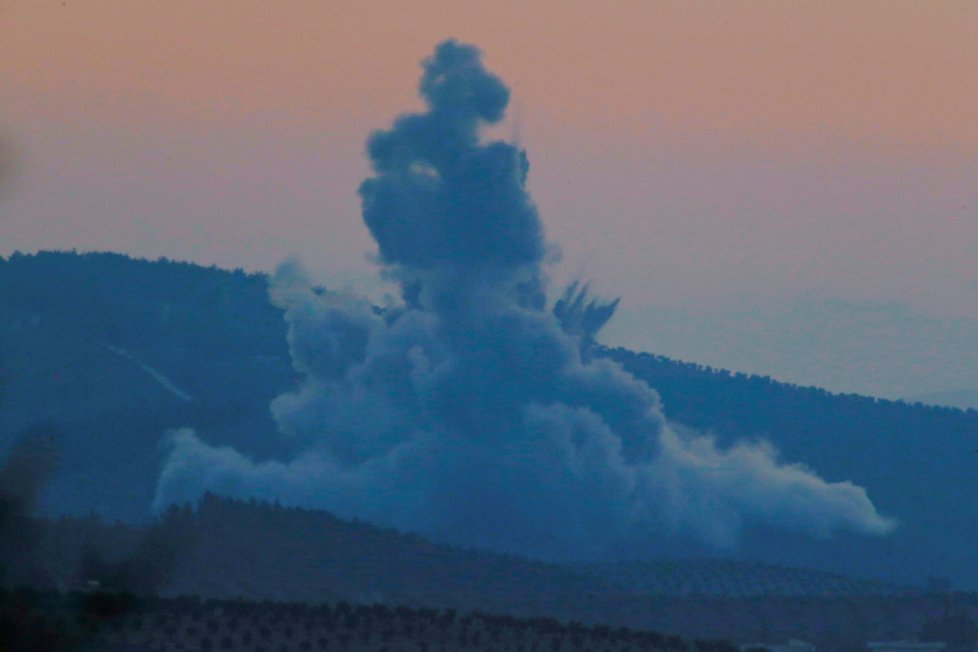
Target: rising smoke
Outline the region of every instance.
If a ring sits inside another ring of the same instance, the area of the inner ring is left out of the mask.
[[[582,346],[611,316],[616,305],[590,301],[577,287],[569,288],[552,311],[546,308],[544,265],[549,253],[537,212],[524,187],[528,168],[526,154],[507,142],[480,142],[480,127],[501,121],[508,101],[508,89],[482,65],[476,48],[447,40],[424,63],[420,89],[427,111],[398,117],[391,129],[373,134],[366,147],[375,174],[360,186],[364,220],[378,246],[382,272],[400,284],[403,301],[382,311],[357,298],[315,290],[295,263],[281,266],[271,284],[271,300],[285,310],[293,365],[305,378],[297,391],[278,397],[270,407],[281,431],[300,452],[289,462],[254,462],[232,448],[210,446],[187,429],[170,434],[171,452],[158,483],[157,508],[196,498],[207,491],[323,508],[448,541],[554,558],[596,558],[624,543],[681,535],[718,546],[733,546],[743,528],[757,522],[824,538],[842,529],[867,534],[886,534],[894,524],[877,512],[863,489],[848,482],[828,483],[804,466],[779,463],[775,451],[765,444],[743,443],[721,451],[710,437],[685,433],[666,422],[656,392],[609,360],[582,358]]]

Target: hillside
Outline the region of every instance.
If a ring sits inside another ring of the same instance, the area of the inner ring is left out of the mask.
[[[113,254],[43,253],[0,261],[0,367],[3,407],[0,411],[0,446],[9,446],[22,428],[38,421],[54,421],[62,431],[62,464],[42,505],[47,513],[86,514],[94,509],[107,518],[146,522],[163,452],[159,443],[166,429],[192,425],[209,443],[228,443],[260,460],[288,457],[289,443],[277,435],[267,407],[271,399],[292,385],[295,378],[285,345],[286,328],[280,312],[267,301],[265,277],[167,261],[146,262]],[[768,378],[742,375],[639,353],[597,347],[596,353],[616,360],[660,392],[669,419],[714,434],[721,443],[764,437],[778,446],[785,461],[807,463],[829,480],[851,480],[866,487],[880,511],[901,521],[897,534],[881,539],[843,536],[831,541],[817,541],[751,528],[743,545],[727,555],[898,582],[919,582],[931,575],[949,576],[957,587],[978,587],[972,552],[978,541],[978,502],[963,498],[978,490],[975,450],[978,445],[978,412],[886,401],[782,384]],[[621,551],[622,558],[715,557],[715,551],[665,541],[659,549]]]
[[[239,501],[208,495],[195,508],[171,509],[158,524],[138,526],[106,523],[96,517],[40,519],[30,552],[0,561],[0,569],[8,566],[8,581],[59,590],[83,589],[93,580],[110,589],[175,596],[192,595],[217,599],[285,600],[317,603],[329,600],[489,610],[535,616],[554,614],[585,616],[599,606],[603,613],[628,594],[602,579],[572,569],[511,556],[433,544],[419,537],[335,517],[328,513]]]
[[[22,428],[39,421],[57,424],[65,434],[61,467],[44,502],[51,512],[81,515],[94,510],[108,517],[147,521],[163,454],[160,444],[164,431],[189,424],[201,429],[211,442],[230,442],[256,456],[284,455],[288,450],[275,434],[267,403],[292,380],[281,314],[267,302],[264,277],[164,261],[148,262],[111,254],[42,253],[34,256],[14,256],[0,264],[0,449],[9,446]],[[152,372],[162,375],[186,400],[163,384]]]
[[[102,523],[95,517],[39,521],[32,566],[46,570],[35,583],[50,590],[80,590],[97,581],[102,590],[158,593],[165,599],[148,601],[151,615],[135,612],[114,628],[113,642],[135,644],[162,637],[217,641],[242,638],[248,630],[254,644],[288,637],[286,626],[291,626],[296,641],[304,640],[305,620],[334,612],[407,613],[426,620],[437,610],[478,611],[489,626],[529,619],[548,632],[576,632],[586,638],[577,620],[600,637],[609,635],[623,646],[629,644],[606,626],[654,630],[691,639],[724,639],[738,642],[783,640],[798,636],[827,649],[862,649],[867,640],[913,637],[948,613],[974,618],[978,613],[977,596],[880,592],[888,587],[796,570],[720,561],[620,565],[614,568],[571,569],[515,557],[432,544],[423,539],[313,511],[208,497],[195,510],[174,508],[154,527]],[[743,594],[735,597],[726,588],[732,578],[754,576],[755,585],[790,576],[796,589],[800,577],[814,584],[842,589],[832,595]],[[662,586],[678,571],[697,577],[700,590],[684,595],[657,590],[646,593],[655,574]],[[264,634],[233,615],[262,613]],[[658,635],[639,649],[653,649],[675,639]],[[382,634],[367,625],[362,621],[369,639]],[[643,586],[624,587],[639,578]],[[269,600],[302,604],[272,605]],[[348,604],[376,605],[351,609]],[[334,609],[316,607],[330,601]],[[201,604],[200,599],[225,601]]]
[[[353,605],[343,602],[312,605],[280,602],[204,601],[194,598],[142,598],[110,593],[82,594],[10,594],[0,591],[0,633],[9,652],[62,651],[74,649],[95,649],[107,652],[138,650],[169,652],[188,650],[213,650],[307,652],[339,649],[354,652],[392,651],[487,650],[513,651],[583,649],[604,652],[672,651],[677,652],[731,652],[737,648],[723,641],[688,641],[654,631],[563,623],[551,618],[520,619],[507,615],[382,605]],[[30,625],[20,619],[29,614]]]
[[[30,556],[9,561],[8,581],[62,590],[82,588],[91,579],[111,588],[213,598],[273,599],[314,602],[331,599],[474,609],[492,609],[527,615],[557,614],[588,619],[588,614],[616,612],[612,605],[632,601],[639,596],[716,598],[892,595],[900,592],[896,587],[800,569],[726,560],[639,562],[561,566],[510,555],[434,544],[418,536],[338,518],[326,512],[239,501],[208,495],[194,508],[170,509],[158,524],[137,526],[106,523],[97,517],[41,519]]]
[[[757,551],[752,558],[774,563],[824,568],[822,560],[832,558],[835,572],[919,583],[929,576],[948,576],[958,586],[977,587],[978,579],[971,550],[978,537],[978,502],[965,498],[978,492],[978,412],[882,400],[855,395],[836,395],[824,390],[780,384],[768,378],[714,370],[649,354],[606,349],[602,352],[659,390],[670,418],[691,427],[713,433],[723,445],[742,438],[763,438],[774,443],[786,461],[802,461],[832,480],[851,480],[865,487],[879,510],[900,520],[898,532],[883,539],[841,536],[829,541],[817,541],[759,529],[750,531],[742,548]],[[684,553],[693,556],[707,552],[685,548]]]

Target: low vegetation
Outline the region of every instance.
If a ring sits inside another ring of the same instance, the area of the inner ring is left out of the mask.
[[[333,650],[352,652],[439,652],[471,650],[506,652],[556,652],[567,651],[620,652],[656,651],[733,652],[737,647],[722,640],[686,640],[652,631],[561,622],[551,618],[521,618],[477,612],[459,613],[451,609],[392,607],[385,604],[354,605],[344,602],[310,605],[297,603],[201,600],[194,598],[140,598],[124,593],[53,594],[24,591],[0,592],[0,631],[6,652],[89,650],[144,650],[160,652],[225,650],[239,652],[315,652]]]

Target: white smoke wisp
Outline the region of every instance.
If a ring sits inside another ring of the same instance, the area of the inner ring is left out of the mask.
[[[507,142],[480,142],[480,126],[501,121],[509,92],[481,63],[477,49],[448,40],[425,63],[420,89],[428,111],[399,117],[390,130],[374,133],[367,148],[375,174],[361,185],[364,220],[377,244],[383,273],[401,283],[402,302],[381,312],[362,300],[315,289],[295,263],[282,265],[271,282],[271,299],[285,310],[292,362],[303,378],[300,388],[277,398],[270,407],[281,432],[301,452],[288,462],[255,462],[233,449],[212,447],[186,429],[170,435],[170,454],[158,484],[157,507],[193,499],[206,491],[321,508],[459,544],[480,546],[554,559],[598,558],[620,545],[663,537],[686,537],[718,546],[732,546],[750,524],[763,524],[824,538],[843,530],[876,536],[890,531],[895,523],[879,514],[863,489],[848,482],[827,482],[804,466],[781,463],[768,445],[743,443],[721,450],[710,437],[685,433],[665,422],[657,393],[609,360],[582,357],[582,346],[612,314],[615,304],[586,303],[585,293],[570,289],[556,313],[546,308],[544,267],[548,250],[537,212],[524,187],[528,170],[526,154]]]

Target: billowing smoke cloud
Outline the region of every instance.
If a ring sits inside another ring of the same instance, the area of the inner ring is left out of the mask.
[[[289,462],[254,462],[231,448],[210,447],[188,429],[171,434],[171,454],[159,482],[157,506],[193,499],[206,490],[320,507],[449,541],[557,558],[599,557],[618,544],[681,535],[722,546],[733,545],[744,526],[763,523],[825,538],[840,530],[882,535],[894,526],[877,512],[863,489],[848,482],[828,483],[803,466],[780,464],[770,446],[745,443],[721,451],[709,437],[687,434],[665,422],[656,392],[608,360],[582,358],[582,346],[612,314],[615,305],[589,301],[586,291],[571,287],[551,312],[546,307],[543,267],[548,251],[537,212],[524,187],[528,166],[525,154],[506,142],[480,142],[479,127],[501,120],[509,96],[504,84],[482,67],[477,49],[447,40],[425,61],[420,90],[428,111],[399,117],[390,129],[372,135],[367,149],[375,174],[360,186],[364,219],[378,245],[383,272],[400,283],[403,301],[382,311],[356,298],[313,289],[296,264],[283,265],[272,281],[272,301],[285,309],[294,366],[305,378],[299,390],[276,398],[271,407],[278,426],[300,452]]]

